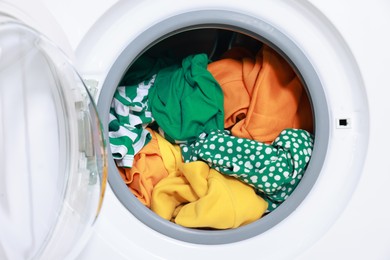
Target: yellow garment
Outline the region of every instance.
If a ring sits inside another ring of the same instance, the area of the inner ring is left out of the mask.
[[[257,195],[251,187],[234,178],[222,175],[214,169],[210,169],[206,163],[199,161],[188,163],[182,163],[176,173],[180,172],[180,175],[170,176],[162,180],[155,186],[152,196],[151,209],[157,214],[163,218],[169,220],[186,227],[200,228],[204,227],[220,229],[235,228],[252,222],[260,218],[266,210],[268,205],[267,202]]]
[[[179,176],[181,172],[177,172],[183,163],[180,147],[177,145],[173,145],[156,132],[155,132],[158,144],[163,162],[164,165],[168,173],[168,176]]]

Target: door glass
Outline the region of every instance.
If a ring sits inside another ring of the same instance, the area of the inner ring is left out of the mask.
[[[0,22],[0,245],[0,259],[63,259],[71,254],[75,254],[85,243],[98,214],[102,202],[106,180],[106,164],[105,147],[102,137],[101,125],[97,115],[94,103],[80,78],[64,55],[43,36],[22,24],[12,21]]]

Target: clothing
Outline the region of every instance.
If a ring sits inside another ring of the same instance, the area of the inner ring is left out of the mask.
[[[168,172],[163,162],[161,152],[159,146],[157,134],[152,129],[147,129],[151,134],[151,141],[143,147],[135,156],[132,168],[124,167],[118,167],[118,170],[122,178],[131,191],[145,206],[150,207],[152,192],[155,185],[162,179],[168,176]]]
[[[204,133],[199,136],[198,140],[190,145],[181,145],[184,162],[188,162],[200,160],[207,162],[209,166],[222,173],[239,179],[243,182],[248,184],[257,190],[270,202],[268,210],[273,210],[289,196],[298,184],[310,160],[313,144],[313,139],[310,133],[304,130],[296,129],[284,129],[271,145],[265,144],[248,139],[240,138],[230,135],[229,131],[214,130],[207,134]]]
[[[160,151],[164,166],[167,172],[169,177],[178,176],[182,175],[181,174],[180,170],[182,166],[183,162],[180,148],[178,145],[174,145],[165,139],[160,135],[156,133],[156,138],[157,138]]]
[[[145,53],[138,58],[131,66],[124,76],[119,85],[122,86],[136,85],[140,82],[150,79],[162,69],[171,66],[175,64],[180,64],[181,60],[172,53],[165,53],[165,55],[160,55],[157,57],[149,53]]]
[[[173,143],[180,142],[192,142],[201,132],[213,129],[223,129],[223,122],[224,118],[223,107],[223,95],[222,90],[211,74],[207,70],[208,59],[206,54],[199,54],[195,55],[191,55],[183,59],[181,66],[171,66],[163,69],[158,72],[153,88],[149,91],[149,100],[153,116],[160,127],[160,134]]]
[[[200,228],[211,228],[220,229],[235,228],[252,222],[260,218],[266,210],[268,205],[261,197],[256,195],[253,188],[233,178],[222,175],[203,162],[199,161],[197,162],[185,163],[180,166],[180,175],[174,176],[169,176],[158,183],[153,191],[151,209],[157,214],[163,218],[174,222],[185,227]]]
[[[264,45],[260,50],[255,57],[247,50],[241,47],[237,47],[233,48],[226,53],[221,60],[213,62],[208,65],[208,69],[223,89],[224,99],[224,110],[225,116],[224,123],[224,127],[230,129],[234,136],[251,139],[262,142],[271,143],[283,129],[290,128],[304,129],[312,133],[313,129],[313,120],[310,102],[304,88],[302,83],[291,67],[283,57],[269,47]]]
[[[132,167],[134,156],[145,145],[150,141],[151,137],[149,132],[145,129],[148,124],[154,121],[148,103],[148,97],[149,89],[153,86],[155,79],[155,75],[151,79],[142,82],[137,85],[129,86],[120,86],[117,88],[111,105],[109,117],[109,136],[110,146],[113,157],[116,161],[117,166],[128,167]]]

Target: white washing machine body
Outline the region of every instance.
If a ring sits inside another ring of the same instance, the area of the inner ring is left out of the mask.
[[[315,118],[316,142],[307,176],[288,200],[279,209],[257,223],[232,231],[191,231],[160,220],[139,203],[125,201],[132,199],[123,192],[128,187],[118,182],[119,174],[114,171],[112,158],[108,156],[110,167],[109,180],[99,218],[94,226],[91,239],[76,259],[197,259],[253,257],[268,259],[384,259],[390,258],[390,207],[386,201],[390,172],[385,163],[387,158],[386,149],[390,144],[390,139],[386,138],[390,123],[385,111],[390,111],[389,91],[386,87],[386,65],[390,57],[390,37],[385,30],[390,24],[390,19],[387,14],[390,9],[390,4],[385,1],[344,1],[335,3],[315,0],[307,1],[288,1],[246,0],[235,3],[217,0],[202,0],[189,3],[181,1],[108,1],[98,5],[92,1],[85,1],[81,4],[74,1],[45,0],[45,4],[61,26],[74,51],[74,64],[96,100],[103,126],[107,126],[109,105],[116,87],[129,66],[146,48],[175,32],[197,28],[213,26],[241,31],[253,36],[259,37],[282,51],[297,67],[306,83],[312,100]]]

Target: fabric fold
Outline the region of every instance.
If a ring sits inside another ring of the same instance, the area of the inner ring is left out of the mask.
[[[230,135],[229,131],[214,130],[209,133],[202,133],[197,140],[190,145],[181,144],[182,154],[184,162],[201,161],[207,162],[210,167],[224,174],[234,177],[247,184],[255,188],[266,200],[270,202],[268,210],[272,211],[286,199],[293,191],[298,184],[303,175],[310,160],[314,141],[310,133],[304,130],[298,129],[285,129],[280,134],[271,144],[267,144],[244,138],[240,138]]]
[[[224,110],[225,114],[224,123],[224,127],[231,130],[232,134],[238,137],[246,138],[267,143],[271,143],[283,129],[290,128],[304,129],[312,133],[313,129],[313,120],[310,102],[302,83],[288,62],[280,55],[268,46],[264,45],[255,57],[248,51],[241,47],[233,48],[226,53],[221,60],[209,64],[208,69],[218,82],[223,90],[224,98]]]
[[[168,176],[168,171],[165,166],[162,158],[163,156],[158,143],[157,133],[150,129],[146,129],[151,133],[151,141],[141,149],[135,156],[132,168],[117,166],[118,170],[122,178],[131,191],[145,206],[150,207],[152,194],[155,185],[162,179]]]
[[[177,65],[168,67],[163,69],[158,72],[153,88],[150,90],[149,97],[152,114],[160,128],[160,134],[173,143],[191,142],[202,132],[211,129],[223,129],[224,112],[223,109],[223,95],[222,90],[218,83],[207,69],[208,59],[206,54],[191,55],[183,59],[181,66]]]
[[[268,204],[260,196],[256,195],[254,189],[238,180],[221,174],[215,170],[210,168],[206,163],[198,161],[183,164],[181,169],[182,175],[173,177],[168,177],[160,181],[156,186],[153,192],[151,209],[161,217],[186,227],[199,228],[209,228],[222,229],[235,228],[255,221],[263,215],[267,208]]]

